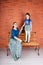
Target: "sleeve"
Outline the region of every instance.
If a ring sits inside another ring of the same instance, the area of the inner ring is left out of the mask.
[[[15,34],[14,35],[14,30],[12,30],[11,33],[12,38],[14,38]]]
[[[18,36],[20,31],[19,28],[18,30],[17,28],[18,32]]]

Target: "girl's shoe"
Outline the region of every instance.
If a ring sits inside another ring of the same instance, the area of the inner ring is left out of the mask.
[[[25,43],[28,41],[24,40]]]

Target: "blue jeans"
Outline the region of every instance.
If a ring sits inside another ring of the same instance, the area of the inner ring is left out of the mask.
[[[19,41],[14,39],[10,39],[9,43],[9,47],[13,58],[15,59],[13,60],[16,60],[21,57],[22,47],[22,43]]]

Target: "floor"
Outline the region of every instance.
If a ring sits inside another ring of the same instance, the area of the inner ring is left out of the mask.
[[[43,49],[40,49],[40,56],[37,55],[37,51],[36,51],[32,48],[23,48],[22,55],[20,59],[16,61],[14,61],[14,59],[12,57],[10,52],[9,51],[9,56],[6,55],[7,51],[6,53],[6,49],[0,49],[0,65],[43,65]]]

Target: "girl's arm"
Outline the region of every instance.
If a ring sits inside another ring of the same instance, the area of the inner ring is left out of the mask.
[[[21,31],[22,33],[23,28],[25,25],[25,23],[24,23],[21,28],[19,34],[20,35]]]

